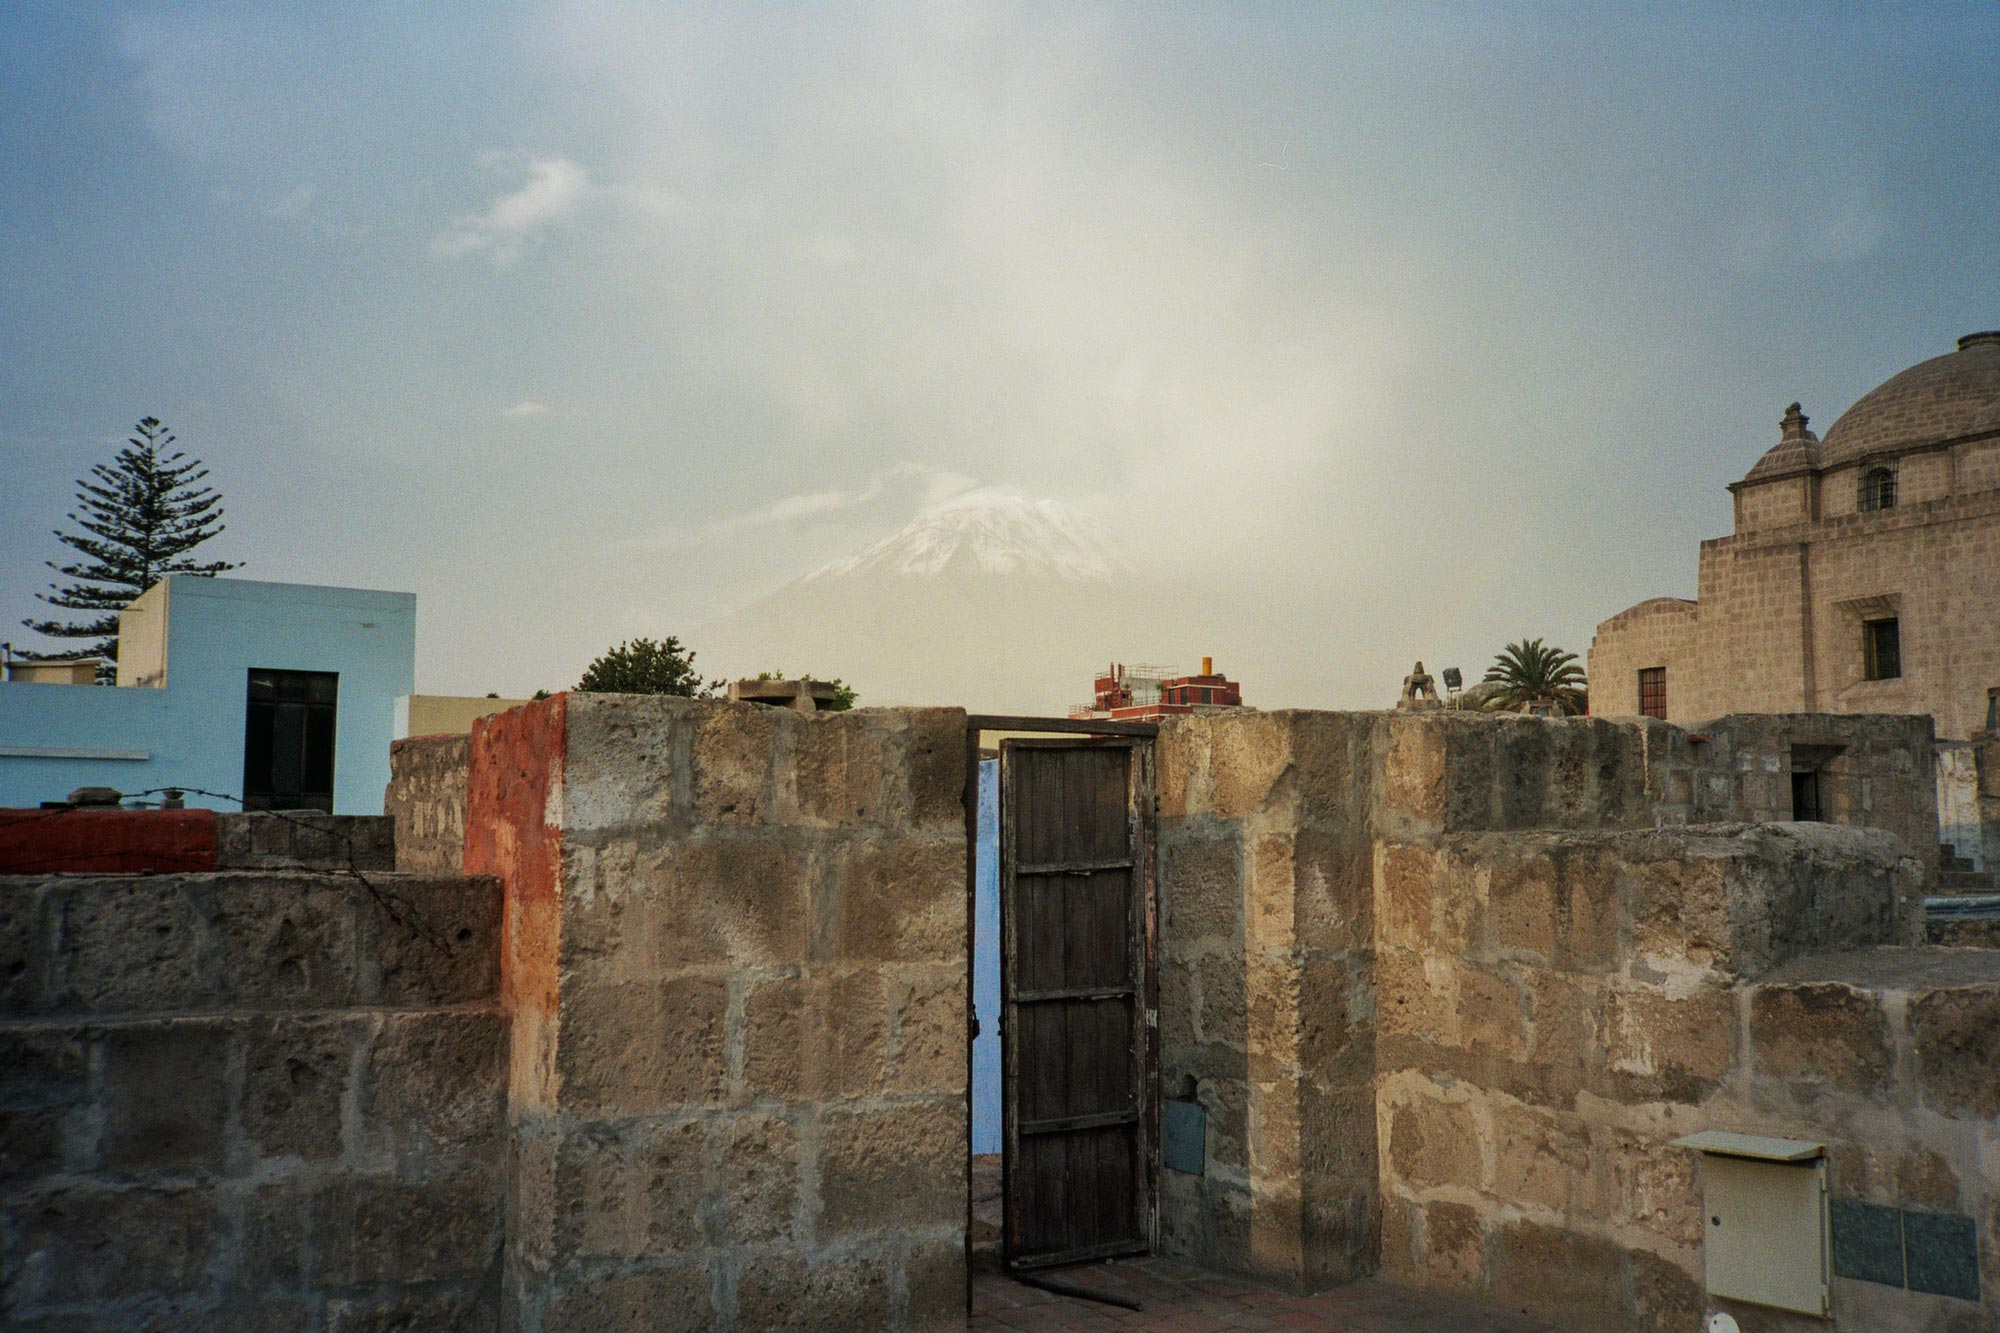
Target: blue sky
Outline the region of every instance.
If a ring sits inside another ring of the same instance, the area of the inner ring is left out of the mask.
[[[1269,641],[1228,646],[1243,675],[1288,682],[1270,702],[1381,706],[1412,658],[1473,666],[1524,633],[1583,650],[1594,623],[1649,595],[1692,595],[1697,540],[1728,531],[1728,494],[1796,397],[1821,429],[1877,381],[2000,321],[2000,17],[1994,5],[1538,6],[262,5],[0,6],[0,615],[31,616],[75,481],[149,414],[165,419],[226,495],[230,530],[208,549],[253,577],[406,589],[420,594],[420,688],[474,693],[566,686],[596,651],[631,633],[682,633],[897,526],[930,499],[976,483],[1054,497],[1097,514],[1139,566],[1184,573],[1191,594],[1268,609]]]

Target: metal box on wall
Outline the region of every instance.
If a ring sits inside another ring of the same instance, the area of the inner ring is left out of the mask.
[[[1677,1139],[1674,1144],[1703,1152],[1703,1220],[1706,1290],[1715,1296],[1824,1318],[1830,1310],[1830,1273],[1824,1145],[1803,1141],[1712,1131]]]

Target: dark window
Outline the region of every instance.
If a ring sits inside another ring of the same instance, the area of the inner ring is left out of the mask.
[[[246,810],[332,810],[338,673],[296,672],[250,669],[248,679],[243,799]]]
[[[1799,821],[1821,821],[1825,819],[1825,807],[1822,799],[1821,770],[1815,768],[1807,771],[1794,771],[1791,776],[1792,784],[1792,819]]]
[[[1860,482],[1859,508],[1864,511],[1871,511],[1893,508],[1896,502],[1896,474],[1888,467],[1878,467],[1864,474]]]
[[[1662,667],[1641,669],[1638,673],[1639,691],[1639,711],[1643,715],[1664,720],[1667,716],[1666,669]]]
[[[1871,680],[1895,679],[1901,677],[1899,633],[1899,623],[1896,618],[1865,621],[1863,627],[1864,638],[1865,678]]]

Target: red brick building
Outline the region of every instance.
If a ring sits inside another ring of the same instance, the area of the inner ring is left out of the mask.
[[[1133,721],[1155,720],[1163,716],[1192,713],[1199,707],[1243,707],[1240,684],[1213,670],[1213,658],[1204,657],[1200,674],[1184,675],[1169,667],[1113,663],[1095,678],[1093,704],[1071,707],[1070,717]]]

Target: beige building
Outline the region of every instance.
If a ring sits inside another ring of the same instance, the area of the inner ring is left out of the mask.
[[[1929,713],[1941,740],[1967,740],[1991,731],[2000,690],[2000,330],[1961,337],[1957,350],[1898,373],[1859,400],[1819,439],[1796,403],[1782,418],[1780,440],[1730,489],[1734,497],[1734,533],[1701,544],[1697,601],[1656,597],[1600,623],[1588,656],[1592,712],[1604,716],[1647,714],[1685,725],[1736,713]]]

